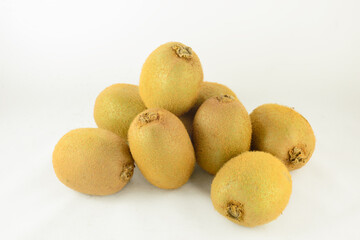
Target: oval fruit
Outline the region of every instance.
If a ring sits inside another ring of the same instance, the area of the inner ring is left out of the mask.
[[[107,195],[115,193],[122,189],[129,181],[133,174],[134,167],[134,163],[127,145],[125,141],[117,135],[107,130],[94,128],[82,128],[80,129],[72,130],[62,137],[55,147],[53,154],[53,165],[56,175],[61,182],[68,187],[79,192],[92,195]]]
[[[142,68],[139,87],[141,97],[145,104],[149,108],[163,108],[179,116],[187,112],[192,107],[196,100],[200,87],[200,85],[203,80],[203,73],[200,61],[195,52],[190,48],[179,42],[170,42],[162,45],[152,52],[146,60]]]
[[[230,160],[219,170],[214,179],[211,186],[211,199],[216,210],[221,214],[230,220],[238,224],[251,227],[267,223],[277,218],[285,208],[288,203],[292,189],[292,183],[291,176],[285,166],[280,160],[268,153],[260,152],[246,152]]]
[[[179,187],[186,183],[190,177],[194,169],[195,159],[194,150],[188,134],[182,122],[173,114],[163,109],[148,109],[137,116],[131,124],[128,135],[129,139],[129,144],[132,155],[137,165],[144,176],[150,183],[160,188],[167,189],[174,189]]]
[[[215,174],[222,166],[227,161],[243,152],[250,150],[251,138],[251,122],[248,114],[244,106],[235,97],[228,95],[222,95],[220,96],[210,98],[204,102],[196,113],[193,124],[193,139],[197,162],[203,169],[212,174]]]
[[[268,152],[280,159],[287,167],[290,170],[298,169],[305,165],[309,160],[314,152],[315,144],[315,135],[308,121],[301,115],[291,108],[275,104],[265,104],[255,109],[250,115],[252,123],[253,132],[252,137],[252,149],[261,151]]]
[[[138,86],[129,84],[114,84],[101,92],[97,98],[95,103],[94,112],[94,118],[97,125],[100,128],[106,129],[113,132],[117,134],[122,138],[127,139],[127,133],[130,125],[132,121],[138,114],[146,109],[146,108],[140,97],[139,92]]]

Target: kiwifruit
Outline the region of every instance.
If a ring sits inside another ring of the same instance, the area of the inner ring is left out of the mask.
[[[208,99],[215,96],[224,95],[230,95],[236,98],[237,98],[235,93],[230,89],[226,86],[218,83],[212,82],[202,82],[201,85],[199,93],[197,99],[195,103],[189,112],[193,112],[195,114],[199,107]]]
[[[202,82],[201,85],[199,93],[196,101],[192,108],[191,107],[190,111],[184,114],[179,117],[180,119],[184,124],[191,138],[192,136],[192,130],[193,120],[195,116],[196,112],[203,102],[204,102],[209,98],[214,96],[223,95],[230,95],[235,97],[236,99],[236,96],[234,92],[224,85],[218,83],[212,82]]]
[[[196,100],[200,87],[200,85],[203,80],[203,73],[200,61],[197,55],[190,47],[178,42],[170,42],[160,46],[149,55],[144,64],[141,71],[139,88],[141,97],[145,104],[149,108],[163,108],[179,116],[187,112],[192,107]]]
[[[218,212],[230,220],[241,225],[251,227],[267,223],[277,218],[285,208],[288,203],[292,190],[292,183],[291,176],[285,166],[280,160],[268,153],[260,152],[246,152],[230,160],[219,170],[214,179],[211,186],[211,197],[213,205]]]
[[[139,114],[133,121],[129,129],[128,137],[130,149],[133,157],[137,165],[144,176],[150,183],[160,188],[167,189],[174,189],[179,187],[186,183],[190,177],[193,171],[195,162],[195,156],[193,147],[189,136],[183,124],[175,115],[168,111],[163,109],[148,109]]]
[[[134,167],[134,163],[127,145],[125,141],[117,135],[107,130],[95,128],[82,128],[73,130],[64,135],[56,145],[53,154],[53,165],[56,175],[61,182],[68,187],[79,192],[92,195],[109,195],[119,191],[128,183],[133,174]]]
[[[129,84],[114,84],[101,92],[98,96],[95,103],[94,112],[94,118],[97,125],[100,128],[106,129],[115,133],[126,140],[127,140],[127,135],[128,129],[131,123],[135,116],[147,108],[144,105],[139,94],[138,86]]]
[[[197,161],[200,166],[209,173],[214,174],[218,171],[225,162],[241,153],[249,150],[251,142],[251,122],[248,114],[245,108],[238,99],[230,95],[219,95],[221,96],[212,97],[205,101],[200,107],[196,113],[193,124],[193,140]]]
[[[305,165],[308,162],[314,151],[315,145],[315,138],[313,130],[307,120],[301,115],[291,108],[275,104],[264,104],[255,109],[250,115],[252,123],[253,132],[252,137],[252,149],[261,151],[268,152],[279,158],[287,167],[290,170],[298,169]]]

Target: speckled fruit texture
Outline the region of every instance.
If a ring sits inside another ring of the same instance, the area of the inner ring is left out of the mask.
[[[82,128],[71,131],[62,137],[55,147],[53,154],[53,165],[56,175],[60,181],[68,187],[79,192],[92,195],[107,195],[115,193],[122,189],[129,181],[133,175],[134,163],[127,145],[125,141],[117,135],[107,130],[95,128]]]
[[[211,190],[211,199],[216,210],[231,221],[244,226],[252,227],[270,222],[278,217],[286,207],[292,191],[292,183],[291,176],[285,166],[280,160],[268,153],[260,152],[246,152],[228,161],[217,173],[212,183]]]
[[[97,125],[100,128],[106,129],[115,133],[126,140],[129,127],[132,121],[138,114],[146,109],[146,108],[140,97],[139,92],[138,86],[129,84],[114,84],[101,92],[97,98],[95,103],[94,110],[94,118]]]
[[[195,102],[200,88],[200,85],[203,80],[203,73],[200,61],[197,55],[190,47],[178,42],[170,42],[162,45],[152,52],[146,60],[142,68],[139,87],[141,97],[145,104],[149,108],[163,108],[179,116],[189,111]]]
[[[252,150],[256,150],[268,152],[279,158],[287,167],[290,170],[301,168],[310,160],[315,148],[315,135],[308,121],[301,115],[291,108],[275,104],[265,104],[255,109],[250,115],[252,123],[253,132],[252,139]]]
[[[235,97],[228,95],[221,95],[219,96],[210,98],[203,103],[196,113],[193,124],[193,140],[198,164],[209,173],[214,174],[221,168],[224,163],[243,152],[250,150],[251,138],[251,123],[248,113],[243,105]]]
[[[160,188],[167,189],[174,189],[180,187],[187,182],[193,172],[195,161],[195,156],[193,147],[189,136],[183,124],[175,115],[168,111],[163,109],[148,109],[137,116],[131,124],[128,135],[130,149],[133,157],[137,165],[144,176],[150,183]]]

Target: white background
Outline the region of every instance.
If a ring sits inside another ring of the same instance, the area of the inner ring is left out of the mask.
[[[359,239],[360,205],[360,159],[359,155],[360,115],[360,5],[359,0],[263,1],[206,1],[202,2],[188,1],[167,2],[141,1],[78,1],[0,0],[0,239],[7,239],[253,239]],[[212,177],[197,167],[189,182],[180,189],[169,191],[159,189],[149,184],[137,169],[130,183],[117,194],[105,197],[94,197],[81,194],[67,188],[57,180],[52,168],[52,151],[58,140],[71,129],[82,127],[96,127],[92,116],[95,97],[106,87],[115,83],[138,83],[141,67],[148,54],[158,46],[169,41],[180,41],[192,47],[202,61],[205,80],[222,83],[234,90],[249,112],[262,103],[278,103],[293,107],[308,119],[316,133],[317,143],[314,155],[305,167],[291,173],[293,178],[293,193],[286,209],[278,219],[266,225],[254,228],[246,228],[230,222],[214,210],[209,196]]]

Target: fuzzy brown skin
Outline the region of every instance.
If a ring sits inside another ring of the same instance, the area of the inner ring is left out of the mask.
[[[167,189],[172,189],[179,188],[187,182],[193,172],[195,161],[195,156],[193,147],[189,136],[182,122],[172,113],[163,109],[148,109],[137,116],[131,124],[128,135],[129,144],[132,155],[137,165],[144,176],[151,184],[160,188]]]
[[[139,92],[138,86],[129,84],[114,84],[101,92],[97,98],[95,103],[94,110],[94,118],[97,125],[100,128],[106,129],[113,132],[117,134],[121,137],[127,140],[127,133],[130,125],[132,121],[138,114],[146,109],[146,108],[140,97]]]
[[[236,98],[237,98],[235,93],[230,89],[226,86],[218,83],[212,82],[203,82],[201,85],[199,93],[197,99],[195,103],[189,112],[193,112],[194,116],[200,106],[208,99],[215,96],[224,95],[230,95]]]
[[[315,148],[315,135],[308,121],[301,115],[291,108],[275,104],[265,104],[255,109],[250,115],[253,129],[252,142],[252,150],[256,150],[268,152],[279,158],[287,167],[290,170],[294,170],[302,167],[310,160]]]
[[[195,102],[200,88],[200,85],[203,80],[203,73],[200,61],[196,53],[186,46],[177,42],[170,42],[162,45],[152,52],[146,60],[142,68],[139,87],[141,97],[145,104],[149,108],[163,108],[179,116],[189,111]]]
[[[220,169],[225,162],[241,153],[249,150],[251,142],[251,122],[248,114],[244,106],[236,98],[226,95],[219,96],[210,98],[204,102],[196,113],[193,124],[193,140],[198,164],[209,173],[214,174]]]
[[[230,160],[219,170],[214,179],[211,186],[211,199],[216,210],[221,214],[230,220],[240,225],[252,227],[265,224],[275,219],[280,215],[287,205],[292,191],[292,183],[291,176],[285,165],[275,157],[268,153],[260,152],[246,152]]]
[[[56,175],[61,182],[68,187],[79,192],[92,195],[109,195],[117,192],[123,188],[129,181],[133,174],[134,166],[134,162],[132,158],[128,147],[125,141],[117,135],[107,130],[94,128],[82,128],[71,131],[62,137],[55,147],[53,154],[53,165]]]

